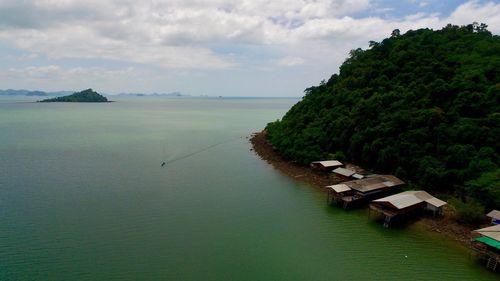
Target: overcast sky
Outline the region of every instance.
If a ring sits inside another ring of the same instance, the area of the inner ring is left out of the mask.
[[[389,36],[392,30],[399,28],[401,32],[426,27],[438,29],[449,23],[461,25],[473,22],[486,23],[494,34],[500,34],[500,0],[486,1],[428,0],[279,0],[164,0],[0,0],[0,89],[63,90],[79,90],[91,87],[99,92],[111,94],[126,92],[161,93],[177,91],[193,95],[250,96],[302,96],[305,88],[315,85],[335,73],[351,49],[367,47],[370,40],[379,41]]]

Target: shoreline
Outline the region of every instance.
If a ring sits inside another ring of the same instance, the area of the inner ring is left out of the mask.
[[[250,136],[249,140],[252,146],[252,150],[263,160],[267,162],[276,169],[290,177],[307,184],[317,190],[326,193],[325,186],[335,184],[339,182],[333,174],[315,171],[308,167],[289,160],[284,159],[272,146],[267,140],[265,135],[265,131],[254,133]],[[452,210],[448,206],[444,208],[442,217],[431,217],[425,216],[420,218],[415,223],[427,231],[437,233],[444,238],[456,241],[456,242],[470,249],[470,232],[475,229],[470,226],[461,224],[456,221]]]

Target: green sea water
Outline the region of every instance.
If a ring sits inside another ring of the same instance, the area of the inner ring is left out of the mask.
[[[371,220],[365,210],[347,212],[327,205],[323,194],[278,172],[252,152],[247,137],[283,115],[297,100],[293,99],[125,98],[106,104],[35,103],[30,99],[0,98],[0,280],[300,280],[498,280],[498,276],[478,265],[467,250],[450,241],[412,226],[400,229],[386,229]]]

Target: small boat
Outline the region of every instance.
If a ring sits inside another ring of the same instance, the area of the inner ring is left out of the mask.
[[[162,167],[166,165],[166,162],[162,162],[161,167]]]

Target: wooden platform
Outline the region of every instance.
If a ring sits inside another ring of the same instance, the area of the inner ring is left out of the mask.
[[[382,217],[384,227],[388,227],[395,223],[399,223],[404,224],[411,221],[420,214],[422,213],[422,209],[418,206],[413,207],[402,210],[396,210],[385,208],[379,205],[375,204],[369,204],[369,216],[372,216],[372,211],[373,211]]]
[[[500,254],[494,252],[488,249],[477,247],[473,242],[472,247],[472,248],[476,253],[476,255],[480,262],[482,262],[489,270],[496,271],[500,271]]]

